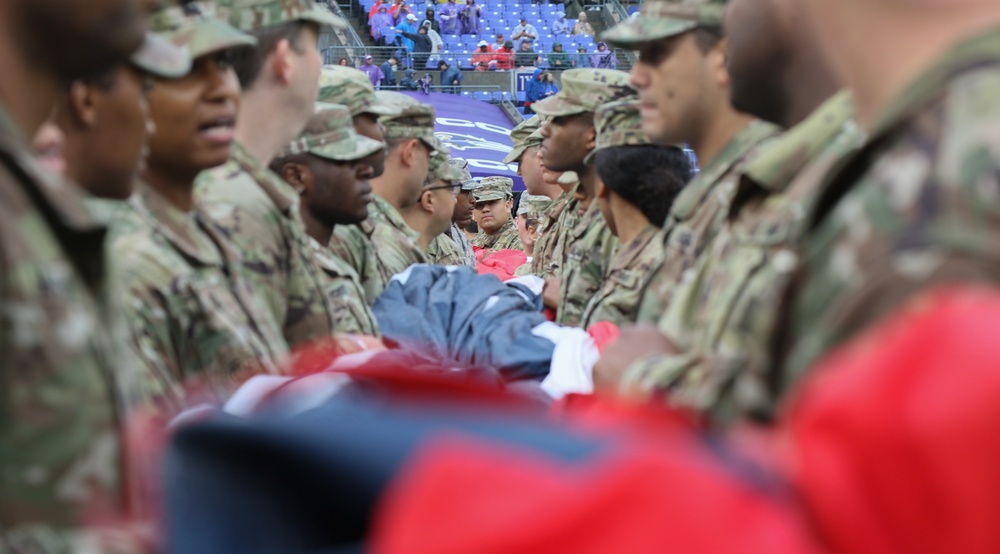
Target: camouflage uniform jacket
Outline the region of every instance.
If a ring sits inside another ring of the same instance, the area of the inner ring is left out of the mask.
[[[52,176],[38,166],[23,135],[0,106],[0,361],[0,501],[0,552],[66,552],[84,548],[83,541],[98,539],[82,528],[88,509],[103,502],[112,510],[138,507],[124,498],[126,470],[142,466],[140,461],[128,459],[122,445],[122,433],[128,413],[148,398],[146,385],[169,386],[169,382],[142,373],[131,363],[126,346],[127,329],[111,293],[115,290],[104,246],[107,229],[93,221],[76,186]]]
[[[245,274],[282,327],[285,339],[291,348],[332,336],[334,324],[332,310],[326,300],[319,269],[315,266],[299,211],[297,194],[286,182],[258,162],[238,143],[233,143],[230,160],[224,165],[201,174],[197,183],[198,205],[219,224],[243,261]]]
[[[317,263],[323,272],[326,282],[327,297],[334,310],[336,318],[335,332],[380,337],[379,327],[370,308],[356,272],[343,260],[337,257],[333,252],[310,237],[310,245]]]
[[[619,241],[609,230],[595,200],[581,217],[567,239],[561,273],[560,292],[556,319],[556,323],[566,326],[581,326],[583,313],[589,302],[601,289],[613,256],[619,245]]]
[[[778,328],[775,375],[781,377],[786,388],[821,356],[890,313],[918,293],[936,285],[973,282],[1000,283],[1000,180],[1000,29],[995,29],[960,43],[910,85],[878,118],[864,147],[840,166],[825,184],[809,218],[801,248],[802,263],[785,294]]]
[[[437,236],[432,242],[429,247],[427,256],[429,263],[440,265],[467,266],[474,267],[476,263],[475,255],[468,239],[462,231],[453,223],[448,233]]]
[[[633,365],[625,375],[624,388],[633,392],[668,391],[670,403],[710,413],[719,424],[750,413],[765,417],[774,405],[766,390],[764,374],[779,298],[798,262],[795,251],[807,213],[829,169],[861,146],[864,135],[854,121],[853,103],[848,92],[841,92],[824,103],[810,117],[761,149],[743,174],[727,223],[699,260],[693,278],[679,286],[668,309],[659,322],[659,328],[684,354],[652,358]]]
[[[397,210],[377,193],[369,207],[370,214],[367,220],[357,225],[336,226],[329,246],[332,251],[357,271],[369,304],[372,305],[394,275],[403,271],[412,264],[426,262],[426,256],[417,245],[419,234],[407,225]]]
[[[622,246],[611,261],[607,274],[603,278],[603,283],[598,293],[589,302],[582,318],[582,327],[586,329],[592,324],[602,321],[607,321],[619,326],[635,322],[640,299],[652,273],[662,262],[664,246],[664,235],[663,230],[650,224],[627,245]]]
[[[523,246],[514,221],[512,216],[502,227],[492,234],[487,234],[481,229],[471,241],[471,245],[492,251],[505,250],[522,250]]]
[[[117,262],[126,298],[125,310],[141,362],[158,372],[168,372],[179,381],[204,380],[223,396],[249,372],[278,373],[280,364],[289,354],[279,326],[241,271],[239,258],[214,223],[198,211],[182,212],[148,186],[140,184],[125,208],[116,214],[110,248]]]
[[[559,276],[562,264],[567,236],[571,233],[579,218],[578,209],[579,204],[574,195],[574,190],[560,194],[546,212],[546,218],[538,229],[539,236],[534,247],[532,263],[532,273],[544,279]]]
[[[674,290],[688,271],[694,267],[695,260],[713,239],[725,222],[747,155],[762,142],[774,136],[779,131],[775,126],[759,121],[753,121],[735,135],[722,151],[703,167],[697,177],[682,190],[675,201],[664,225],[667,238],[663,264],[655,273],[647,288],[640,304],[638,322],[657,323],[665,311]]]

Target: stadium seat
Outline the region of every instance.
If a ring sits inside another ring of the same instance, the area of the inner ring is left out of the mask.
[[[492,93],[487,91],[477,91],[473,93],[473,97],[477,100],[488,102],[492,101]]]

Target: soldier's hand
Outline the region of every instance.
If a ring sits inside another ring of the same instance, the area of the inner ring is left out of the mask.
[[[679,353],[679,349],[653,325],[647,324],[641,324],[634,326],[622,328],[618,339],[609,345],[593,369],[594,391],[598,393],[615,395],[618,391],[620,382],[625,371],[631,364],[641,359],[657,355],[669,355]]]
[[[543,303],[544,307],[554,310],[558,310],[558,304],[561,285],[561,279],[557,277],[551,277],[546,279],[543,291]]]

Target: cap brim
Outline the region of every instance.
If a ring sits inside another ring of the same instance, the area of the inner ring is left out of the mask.
[[[500,200],[507,198],[505,194],[501,192],[488,192],[481,194],[473,194],[475,202],[484,202]]]
[[[398,116],[403,111],[399,108],[379,103],[374,103],[360,110],[357,115],[366,113],[381,117],[382,116]]]
[[[559,117],[578,114],[590,111],[585,108],[577,104],[566,101],[564,96],[558,94],[532,104],[532,109],[538,114],[553,117]]]
[[[527,146],[520,146],[514,148],[502,161],[506,164],[517,162],[523,154],[527,148]]]
[[[640,16],[631,18],[607,30],[598,38],[602,41],[620,47],[627,48],[648,42],[673,37],[692,30],[696,28],[698,24],[692,21]]]
[[[466,192],[471,192],[475,190],[479,187],[479,183],[473,180],[473,181],[462,182],[461,191]]]
[[[309,149],[309,153],[319,157],[335,161],[342,162],[358,160],[364,158],[377,152],[385,147],[384,143],[359,135],[353,139],[353,147],[346,145],[342,142],[338,143],[331,143]]]
[[[191,58],[195,59],[207,54],[232,48],[251,47],[257,45],[257,40],[252,36],[242,32],[220,20],[204,17],[195,22],[190,26],[172,33],[162,35],[176,46],[186,48]]]
[[[349,26],[347,21],[331,12],[328,8],[320,4],[314,4],[314,6],[309,10],[300,14],[297,18],[299,20],[314,22],[322,26],[327,26],[339,30],[346,30]]]
[[[164,38],[147,31],[144,41],[139,50],[134,53],[130,59],[131,63],[140,70],[158,77],[171,79],[183,77],[189,73],[192,65],[191,57],[185,49],[176,46]]]

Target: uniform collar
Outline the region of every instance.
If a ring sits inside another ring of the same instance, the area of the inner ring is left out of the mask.
[[[854,125],[855,110],[852,95],[846,90],[837,93],[827,100],[803,121],[761,148],[761,152],[752,159],[743,176],[765,190],[775,193],[783,191],[797,174],[824,148],[845,130],[845,125]]]
[[[203,219],[196,209],[188,213],[178,209],[146,183],[140,182],[134,195],[128,200],[131,207],[158,233],[165,237],[174,248],[204,265],[220,265],[219,245],[205,238],[208,226],[200,224],[199,219]]]
[[[373,194],[374,201],[372,205],[377,213],[381,214],[390,225],[407,235],[407,237],[415,241],[419,239],[420,235],[407,224],[396,208],[383,198],[377,194]]]
[[[671,217],[677,220],[687,220],[702,203],[705,197],[723,177],[727,175],[747,154],[750,150],[766,139],[777,134],[780,130],[775,126],[759,120],[754,120],[738,132],[734,136],[719,153],[705,166],[694,180],[688,184],[676,200],[672,208]]]
[[[280,210],[287,215],[294,213],[298,208],[299,197],[293,187],[262,165],[257,159],[252,156],[240,142],[234,141],[231,147],[230,157],[240,168],[248,173],[259,185],[265,193]]]

